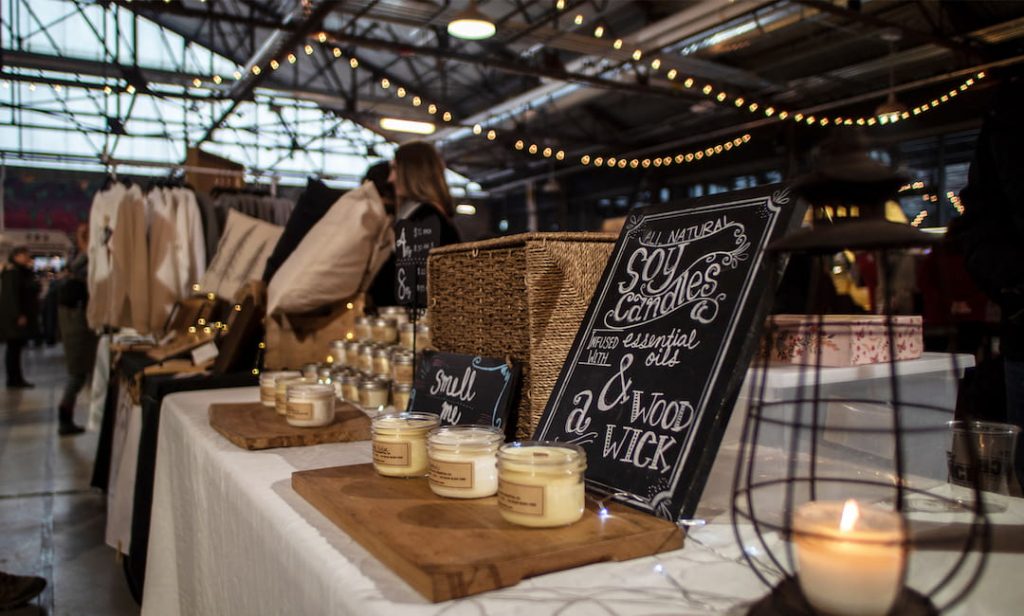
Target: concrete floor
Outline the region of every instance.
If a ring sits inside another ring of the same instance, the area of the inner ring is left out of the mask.
[[[26,378],[37,386],[30,390],[7,390],[0,379],[0,570],[18,574],[34,574],[47,578],[48,584],[44,593],[29,606],[5,613],[20,616],[48,614],[129,615],[139,614],[139,608],[130,595],[119,563],[115,559],[115,552],[104,544],[105,514],[105,496],[89,487],[97,438],[96,432],[62,438],[57,435],[57,407],[66,377],[61,345],[51,348],[26,350],[24,360]],[[85,425],[87,410],[83,394],[76,410],[76,422]]]

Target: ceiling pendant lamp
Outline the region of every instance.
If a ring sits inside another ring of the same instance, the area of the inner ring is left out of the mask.
[[[471,0],[469,6],[464,10],[460,12],[448,23],[447,30],[448,34],[454,37],[467,40],[482,40],[492,37],[496,31],[495,23],[477,8],[475,0]]]

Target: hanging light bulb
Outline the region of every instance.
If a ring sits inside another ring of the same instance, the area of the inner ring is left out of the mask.
[[[495,23],[477,8],[475,0],[471,0],[469,6],[464,10],[460,12],[448,23],[447,30],[448,34],[454,37],[466,40],[482,40],[492,37],[496,31]]]

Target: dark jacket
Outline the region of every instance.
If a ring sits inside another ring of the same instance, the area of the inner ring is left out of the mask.
[[[985,116],[969,174],[969,184],[960,192],[965,214],[950,224],[949,237],[958,243],[964,255],[966,267],[979,288],[1000,305],[1003,314],[1002,351],[1009,359],[1024,360],[1024,150],[1020,147],[1024,138],[1024,77],[1016,76],[1005,81],[996,94],[993,107]]]
[[[40,308],[40,288],[32,268],[9,262],[4,265],[0,280],[0,340],[29,339],[38,336],[39,328],[38,320]],[[18,324],[19,316],[25,316],[28,322],[23,326]]]
[[[392,306],[397,304],[395,293],[396,259],[394,251],[389,258],[379,270],[368,291],[368,295],[375,306]],[[460,235],[450,218],[441,214],[437,208],[425,203],[421,203],[404,220],[419,222],[434,218],[438,220],[440,227],[440,246],[455,244],[461,241]]]

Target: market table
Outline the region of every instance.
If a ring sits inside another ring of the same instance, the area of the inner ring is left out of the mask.
[[[370,462],[369,442],[247,452],[235,447],[209,427],[206,410],[211,403],[257,402],[257,387],[174,394],[165,398],[160,427],[143,613],[154,615],[195,614],[520,614],[528,610],[533,614],[711,614],[743,612],[743,606],[768,592],[742,559],[727,513],[731,445],[725,443],[720,468],[713,472],[699,512],[709,524],[689,530],[684,549],[620,563],[602,563],[528,579],[515,586],[445,603],[430,604],[293,491],[290,482],[293,471]],[[1016,574],[1024,564],[1024,502],[1014,498],[1009,510],[991,518],[1000,526],[991,560],[979,585],[966,602],[951,611],[955,614],[1013,614],[1024,601],[1024,590]]]

